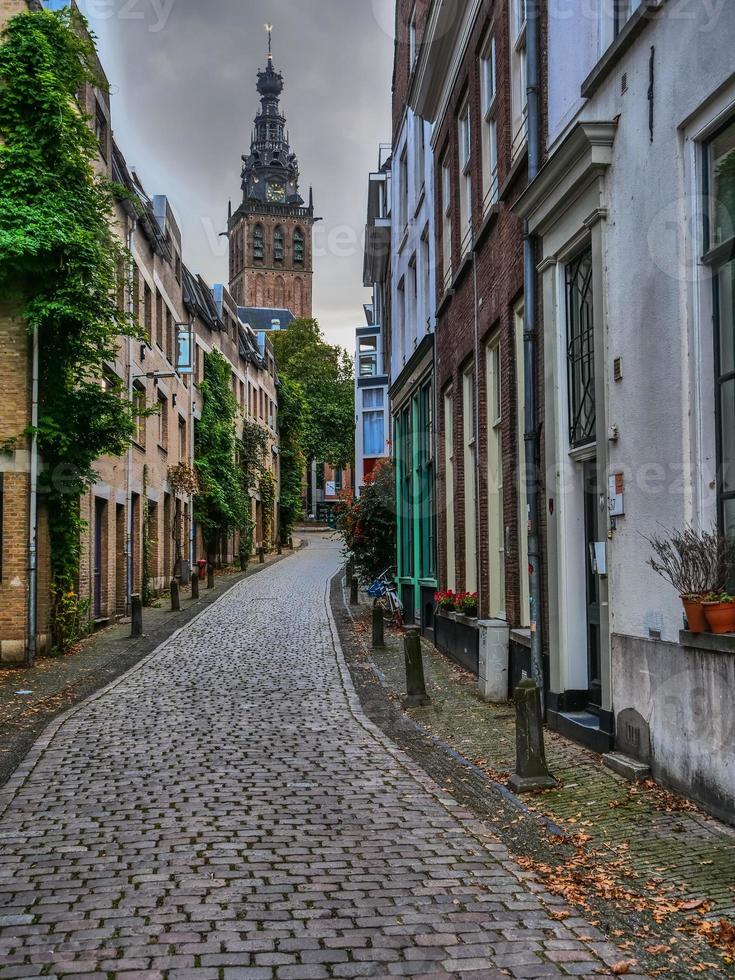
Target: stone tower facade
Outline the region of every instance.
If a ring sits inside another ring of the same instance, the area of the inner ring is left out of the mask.
[[[261,107],[255,119],[249,155],[243,157],[242,181],[243,201],[228,220],[230,273],[230,290],[239,306],[290,310],[297,317],[312,317],[312,245],[314,214],[312,193],[307,206],[299,192],[299,170],[296,156],[291,150],[279,101],[284,86],[282,74],[275,70],[269,49],[267,67],[258,73],[257,89],[261,98]]]

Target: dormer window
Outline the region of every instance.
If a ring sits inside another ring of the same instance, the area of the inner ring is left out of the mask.
[[[253,257],[255,261],[263,261],[265,252],[264,243],[264,231],[262,225],[257,225],[254,230],[253,245]]]
[[[303,265],[305,261],[305,240],[304,235],[301,229],[296,229],[294,233],[294,263],[297,265]]]
[[[279,262],[283,262],[284,258],[284,235],[283,230],[279,225],[274,232],[274,261]]]

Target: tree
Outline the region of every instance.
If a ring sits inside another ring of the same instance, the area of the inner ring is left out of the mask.
[[[351,465],[354,454],[354,431],[355,425],[353,361],[345,349],[326,343],[316,319],[295,319],[284,331],[274,332],[271,337],[280,374],[301,385],[305,403],[303,434],[301,445],[305,462],[315,459],[340,467]]]
[[[308,406],[302,385],[283,374],[280,378],[279,395],[280,471],[281,481],[280,504],[280,529],[281,541],[285,542],[291,533],[296,522],[303,515],[303,503],[302,480],[306,462],[302,447]]]
[[[396,540],[395,469],[390,459],[384,459],[377,466],[359,498],[343,501],[337,508],[337,527],[344,537],[347,554],[353,559],[356,573],[364,581],[372,581],[395,563]]]

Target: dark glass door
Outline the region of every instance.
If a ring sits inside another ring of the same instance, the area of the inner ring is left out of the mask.
[[[104,524],[105,516],[105,501],[96,497],[95,505],[94,548],[93,591],[93,611],[95,619],[100,619],[102,615],[102,576]]]
[[[587,638],[589,702],[591,710],[599,711],[601,704],[601,628],[600,605],[600,580],[595,568],[595,542],[601,540],[598,534],[599,496],[597,485],[596,461],[589,461],[584,467],[585,554],[586,584]]]

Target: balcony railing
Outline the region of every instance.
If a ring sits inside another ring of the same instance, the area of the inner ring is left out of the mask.
[[[489,187],[483,201],[483,217],[487,215],[491,208],[498,203],[499,197],[499,178],[497,166],[492,174]]]
[[[514,159],[520,152],[523,148],[527,140],[528,134],[528,108],[526,105],[523,110],[522,120],[513,138],[511,149],[511,158]]]

